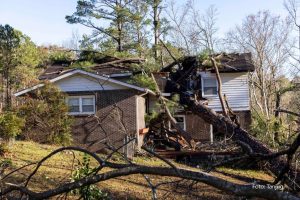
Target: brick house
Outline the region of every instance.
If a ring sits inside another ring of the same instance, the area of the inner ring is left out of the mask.
[[[73,135],[75,143],[96,152],[104,149],[103,142],[107,142],[110,146],[118,147],[125,143],[129,142],[126,147],[122,149],[129,156],[133,154],[135,146],[140,147],[143,143],[144,134],[140,134],[142,129],[146,128],[145,118],[145,114],[151,112],[156,109],[155,105],[157,101],[154,92],[146,88],[139,87],[128,83],[134,72],[129,67],[110,65],[101,65],[94,67],[92,71],[87,71],[79,69],[70,69],[61,64],[49,66],[39,78],[42,80],[47,80],[55,85],[67,94],[66,102],[69,106],[69,114],[75,117],[75,122],[73,128]],[[251,123],[249,91],[248,84],[248,72],[254,69],[251,63],[251,56],[247,54],[239,54],[236,60],[230,64],[234,69],[221,68],[220,70],[223,86],[223,91],[227,96],[230,107],[238,114],[242,127],[247,129]],[[190,76],[184,83],[191,88],[192,93],[196,91],[200,94],[202,101],[217,112],[221,111],[221,108],[217,93],[217,83],[213,70],[198,71],[195,77]],[[183,129],[190,133],[196,141],[213,140],[212,135],[213,127],[209,124],[205,123],[200,117],[193,115],[191,111],[183,109],[178,109],[175,115],[176,120]],[[168,72],[162,72],[154,74],[160,88],[166,98],[172,97],[174,91],[168,87],[168,82],[172,74]],[[15,94],[15,96],[21,96],[31,92],[38,88],[43,87],[43,82],[30,88],[25,89]],[[137,138],[134,142],[130,142],[133,137]]]
[[[62,91],[67,94],[66,101],[69,107],[69,114],[75,117],[75,121],[73,131],[74,139],[75,143],[85,147],[93,151],[101,151],[104,147],[103,142],[107,142],[115,147],[119,146],[131,138],[137,135],[139,130],[145,127],[144,115],[146,110],[145,105],[145,95],[149,94],[154,96],[154,93],[146,88],[142,88],[116,79],[120,78],[123,79],[127,74],[123,76],[119,74],[110,75],[115,78],[104,76],[78,69],[67,70],[56,73],[49,73],[49,71],[54,71],[55,66],[52,66],[41,75],[42,80],[47,80],[57,86]],[[18,97],[34,91],[34,90],[44,86],[43,82],[30,88],[20,91],[14,95]],[[129,147],[122,151],[133,151]],[[133,152],[126,152],[130,154]]]

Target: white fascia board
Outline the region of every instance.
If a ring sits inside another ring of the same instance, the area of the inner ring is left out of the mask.
[[[119,77],[125,77],[130,76],[133,74],[130,72],[126,73],[115,74],[105,75],[102,76],[112,77],[110,78]]]
[[[26,93],[39,88],[45,85],[43,84],[40,84],[36,85],[32,87],[26,89],[18,92],[13,95],[17,97],[19,96]]]
[[[133,85],[110,78],[111,77],[106,77],[98,75],[78,69],[71,71],[50,80],[49,81],[49,82],[54,83],[58,81],[73,75],[76,74],[81,74],[86,75],[92,77],[96,79],[100,79],[101,80],[106,81],[120,85],[130,88],[140,91],[149,93],[155,95],[155,93],[149,89],[143,88]],[[15,96],[19,96],[26,93],[41,87],[45,85],[43,84],[39,84],[32,87],[21,91],[14,94]]]

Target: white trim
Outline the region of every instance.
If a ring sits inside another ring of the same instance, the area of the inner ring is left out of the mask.
[[[75,74],[81,74],[85,75],[101,80],[106,81],[120,85],[130,88],[140,91],[145,92],[147,92],[153,95],[155,95],[155,93],[149,89],[143,88],[133,85],[123,82],[107,77],[102,76],[92,73],[88,72],[78,69],[71,71],[50,80],[49,81],[49,82],[54,83],[60,80],[71,76]],[[32,87],[18,92],[14,94],[16,97],[31,91],[44,86],[44,84],[39,84]]]
[[[103,74],[103,76],[108,77],[113,77],[111,78],[118,77],[124,77],[131,76],[132,75],[131,71],[130,73],[122,73],[116,74],[118,73],[114,74],[111,74],[107,75]]]
[[[214,142],[213,128],[213,126],[214,125],[210,124],[210,143],[213,144]]]
[[[96,108],[95,95],[79,95],[73,96],[71,95],[66,97],[66,102],[68,106],[68,100],[74,98],[79,98],[79,112],[68,112],[69,115],[88,115],[95,114],[96,112]],[[84,98],[93,98],[93,112],[83,112],[82,109],[82,99]]]
[[[171,93],[162,93],[162,96],[171,96]]]
[[[44,84],[39,84],[37,85],[36,85],[30,88],[25,89],[14,94],[15,97],[16,95],[16,97],[26,93],[33,90],[37,89],[44,86]]]
[[[218,95],[218,91],[219,87],[218,89],[218,83],[216,78],[214,77],[201,77],[201,83],[202,97],[214,97]],[[215,79],[216,83],[217,94],[209,95],[205,95],[204,92],[204,79]]]
[[[140,142],[139,127],[139,117],[140,117],[138,112],[139,100],[137,95],[135,98],[135,109],[136,115],[135,113],[136,123],[136,136],[137,144],[139,145],[137,145],[140,151],[139,140]]]

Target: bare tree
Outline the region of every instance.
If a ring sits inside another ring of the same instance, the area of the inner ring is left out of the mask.
[[[77,50],[79,49],[79,45],[81,37],[79,33],[78,29],[72,31],[72,36],[70,37],[71,38],[65,41],[63,41],[62,46],[68,49]]]
[[[199,10],[196,10],[196,7],[193,1],[190,3],[191,11],[191,19],[192,23],[191,26],[190,35],[191,41],[194,46],[194,51],[198,52],[202,50],[208,50],[210,54],[214,52],[217,41],[216,32],[217,34],[216,19],[217,15],[217,11],[216,6],[212,5],[208,8],[206,10],[204,14],[201,14]]]
[[[216,22],[218,13],[216,7],[212,5],[207,8],[204,13],[197,9],[196,3],[192,0],[188,0],[185,4],[176,4],[175,1],[170,1],[166,12],[171,25],[171,29],[169,33],[172,42],[179,48],[183,49],[187,55],[194,55],[198,54],[204,50],[208,51],[210,53],[214,53],[218,39],[216,35],[217,31]]]
[[[291,23],[286,19],[282,20],[279,16],[273,16],[267,11],[262,12],[259,12],[255,15],[250,15],[246,17],[242,25],[236,27],[227,34],[225,41],[227,49],[230,50],[242,52],[251,52],[253,57],[253,62],[256,67],[255,72],[250,74],[249,79],[251,87],[252,100],[254,108],[257,108],[268,120],[275,107],[274,102],[274,92],[278,90],[277,80],[284,71],[289,55],[291,47],[289,43],[291,27]]]
[[[298,65],[300,62],[300,30],[299,11],[299,2],[295,0],[288,0],[284,1],[284,6],[287,11],[291,21],[297,33],[296,40],[297,41],[298,39],[298,44],[293,45],[293,51],[291,51],[290,55],[294,62],[292,62],[293,66],[296,70],[295,71],[296,75],[299,73],[300,69]],[[298,57],[297,55],[298,53]]]
[[[191,8],[189,0],[183,7],[182,9],[182,6],[177,6],[174,0],[173,0],[169,2],[168,9],[166,12],[169,20],[170,20],[171,24],[171,26],[170,35],[176,46],[186,50],[186,54],[189,55],[191,54],[190,47],[191,43],[188,36],[189,36],[189,13],[191,9]]]

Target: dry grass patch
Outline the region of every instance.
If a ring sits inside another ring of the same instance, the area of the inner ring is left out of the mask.
[[[54,156],[45,163],[33,177],[28,186],[35,191],[44,191],[48,189],[54,188],[59,185],[70,181],[72,176],[72,168],[82,161],[83,153],[73,153],[70,151],[64,151]],[[149,177],[153,185],[165,182],[169,182],[169,184],[164,184],[157,188],[157,196],[161,199],[234,199],[229,194],[202,183],[198,183],[171,177],[151,176]],[[136,174],[108,180],[97,184],[102,190],[108,193],[111,199],[151,199],[152,192],[142,174]],[[10,159],[12,163],[11,167],[5,171],[5,173],[27,164],[34,163],[40,160],[58,147],[53,145],[43,145],[32,142],[22,141],[17,141],[13,146],[9,154],[7,154],[5,159]],[[218,168],[219,171],[229,174],[246,176],[250,178],[258,178],[269,181],[273,178],[268,176],[263,172],[259,171],[245,170],[239,170],[227,168]],[[31,165],[21,170],[16,174],[5,181],[17,184],[23,183],[28,175],[33,171],[36,165]],[[133,163],[149,166],[167,166],[167,164],[157,158],[138,156],[133,159]],[[235,178],[216,172],[211,172],[215,175],[227,180],[239,183],[244,182]],[[197,171],[199,169],[176,163],[172,161],[178,167]],[[121,156],[114,156],[111,160],[115,162],[125,162]],[[91,159],[91,167],[95,167],[97,164],[95,160]],[[105,168],[99,173],[111,170],[110,168]],[[106,155],[98,155],[104,158]]]

